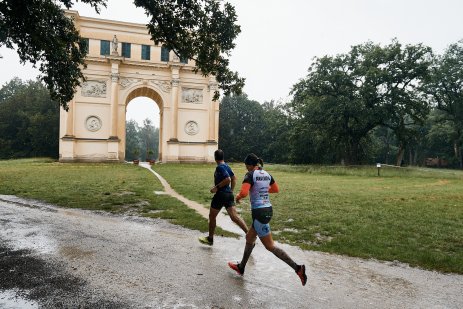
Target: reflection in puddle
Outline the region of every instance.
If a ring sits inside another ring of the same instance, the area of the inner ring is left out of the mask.
[[[13,290],[7,290],[5,291],[0,291],[0,308],[7,309],[19,308],[26,309],[33,309],[38,308],[38,304],[36,302],[29,300],[26,299],[16,295],[16,292]]]

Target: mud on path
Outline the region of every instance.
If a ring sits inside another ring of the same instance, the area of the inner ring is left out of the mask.
[[[442,274],[408,267],[401,264],[385,263],[300,250],[291,246],[281,245],[297,262],[308,266],[308,286],[302,287],[298,278],[290,268],[258,244],[250,260],[244,277],[239,277],[226,266],[227,261],[240,260],[245,240],[217,237],[213,247],[205,247],[198,243],[199,232],[189,230],[158,220],[119,216],[87,211],[64,209],[10,196],[0,196],[0,308],[7,308],[253,308],[461,308],[463,304],[463,276]]]

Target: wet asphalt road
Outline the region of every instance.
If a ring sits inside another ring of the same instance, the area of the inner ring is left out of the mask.
[[[415,269],[399,263],[383,263],[301,250],[290,246],[281,245],[296,261],[307,266],[309,280],[307,286],[302,287],[298,278],[290,268],[258,244],[250,260],[244,277],[240,277],[227,267],[227,261],[241,259],[244,240],[216,237],[214,247],[202,246],[197,240],[199,232],[189,230],[158,220],[118,216],[87,211],[64,209],[10,196],[0,196],[0,308],[214,308],[463,308],[463,276],[443,274]]]

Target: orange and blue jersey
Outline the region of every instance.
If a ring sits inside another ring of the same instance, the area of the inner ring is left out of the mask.
[[[279,191],[278,185],[276,183],[273,177],[267,172],[261,168],[260,168],[250,171],[246,174],[242,184],[241,190],[239,194],[240,197],[246,197],[250,192],[251,209],[255,209],[269,207],[273,206],[270,204],[269,193],[275,193]]]

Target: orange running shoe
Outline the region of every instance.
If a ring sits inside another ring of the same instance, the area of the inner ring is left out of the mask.
[[[240,269],[239,264],[231,263],[233,262],[228,262],[228,266],[232,269],[236,271],[239,275],[243,276],[244,272],[244,268],[242,271],[241,268]]]

